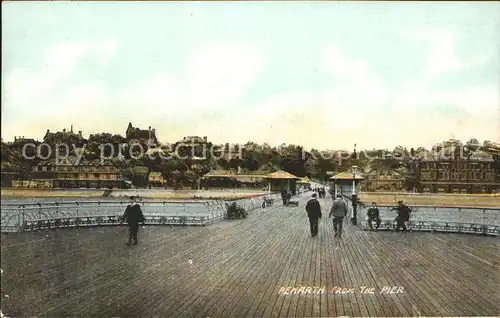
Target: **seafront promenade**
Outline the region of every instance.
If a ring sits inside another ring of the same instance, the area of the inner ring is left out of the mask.
[[[16,188],[1,188],[1,198],[7,201],[28,201],[39,202],[61,200],[96,200],[100,198],[105,198],[121,200],[134,195],[142,197],[148,200],[166,201],[187,200],[213,200],[236,199],[266,194],[267,193],[259,189],[221,189],[199,190],[145,189],[131,189],[127,190],[115,189],[111,191],[103,189],[38,189]],[[411,205],[452,206],[462,207],[466,206],[475,207],[489,207],[500,208],[500,193],[489,194],[425,193],[393,192],[360,192],[359,199],[368,204],[375,200],[378,204],[387,205],[395,204],[398,200],[402,200]]]
[[[139,231],[139,246],[126,247],[127,227],[108,227],[76,228],[2,234],[1,249],[2,286],[2,312],[8,316],[50,316],[231,317],[251,316],[256,317],[282,316],[293,317],[362,316],[494,316],[500,313],[499,270],[500,241],[498,237],[461,234],[413,232],[409,233],[363,231],[360,226],[346,225],[343,239],[334,238],[327,210],[332,202],[329,198],[321,200],[324,216],[320,223],[319,237],[311,238],[304,206],[310,194],[299,195],[299,207],[284,207],[279,203],[265,209],[257,208],[243,220],[225,220],[203,227],[147,226]]]
[[[19,200],[35,198],[43,200],[66,199],[94,199],[106,197],[116,199],[123,199],[132,196],[138,196],[153,200],[173,200],[202,199],[218,199],[241,198],[265,194],[265,192],[259,189],[223,189],[201,190],[177,190],[157,188],[149,189],[112,189],[114,190],[85,188],[79,189],[47,189],[35,188],[31,189],[27,188],[1,188],[1,195],[3,199],[15,200]]]

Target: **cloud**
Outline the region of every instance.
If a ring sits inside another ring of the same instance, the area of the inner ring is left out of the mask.
[[[465,86],[458,90],[440,90],[432,84],[431,80],[450,72],[457,72],[472,67],[476,67],[485,60],[473,55],[470,59],[458,58],[454,44],[454,36],[444,33],[437,33],[434,37],[426,65],[420,73],[409,75],[409,80],[400,91],[390,90],[385,82],[373,70],[366,61],[349,59],[337,46],[331,46],[325,49],[323,68],[333,76],[341,79],[341,83],[322,90],[295,92],[273,96],[261,102],[256,108],[255,116],[259,121],[259,140],[273,141],[276,145],[286,140],[295,141],[311,147],[334,147],[351,149],[354,142],[360,147],[387,146],[400,144],[427,145],[452,137],[466,139],[474,137],[481,139],[491,139],[492,131],[500,132],[500,93],[497,85],[483,85]],[[438,52],[441,47],[444,51]]]
[[[107,107],[111,97],[107,89],[107,84],[100,79],[92,79],[85,81],[75,77],[78,70],[83,67],[89,67],[81,63],[89,59],[95,61],[95,66],[105,70],[109,61],[116,55],[118,47],[116,41],[107,39],[93,42],[72,42],[50,47],[45,51],[40,52],[40,59],[35,68],[17,68],[6,74],[2,74],[5,79],[2,83],[3,102],[2,131],[21,133],[26,135],[28,130],[39,134],[47,129],[58,129],[68,126],[72,123],[86,123],[86,129],[102,130],[102,121],[98,120],[97,115],[101,109]],[[25,127],[22,132],[18,127]]]
[[[399,31],[399,36],[409,42],[417,44],[422,47],[427,49],[426,61],[421,75],[421,82],[427,82],[438,78],[443,74],[462,71],[477,67],[483,66],[498,55],[498,49],[480,50],[476,50],[469,48],[466,50],[457,51],[458,33],[449,28],[441,28],[419,27],[417,28],[405,28]]]
[[[194,54],[187,60],[184,71],[183,76],[172,77],[172,75],[162,72],[153,77],[138,84],[119,97],[123,100],[122,104],[128,104],[130,108],[138,107],[153,108],[161,113],[166,114],[173,112],[185,114],[192,111],[209,112],[218,110],[238,102],[250,85],[257,79],[262,67],[262,55],[258,50],[248,45],[236,44],[219,45],[211,46]]]
[[[211,106],[215,104],[232,102],[242,95],[245,89],[256,79],[262,68],[262,58],[260,52],[254,47],[242,44],[230,45],[222,45],[218,44],[210,47],[196,54],[188,61],[187,72],[188,87],[194,92],[188,96],[196,97],[190,101],[204,101],[205,105]]]
[[[455,108],[458,113],[463,113],[469,116],[473,113],[479,115],[485,112],[496,113],[500,106],[500,92],[498,88],[499,83],[483,85],[477,84],[469,86],[464,86],[459,89],[451,90],[443,90],[438,83],[443,80],[444,76],[452,74],[459,76],[465,71],[483,66],[495,57],[495,50],[481,51],[477,52],[472,50],[460,51],[456,48],[457,34],[448,29],[436,29],[420,28],[410,30],[403,33],[403,37],[409,41],[418,43],[428,48],[428,52],[422,73],[412,74],[403,86],[400,93],[395,95],[393,99],[393,107],[397,109],[417,109],[424,110],[433,107]],[[444,112],[443,116],[454,115]]]
[[[498,86],[469,86],[456,91],[444,91],[435,86],[435,80],[448,73],[458,72],[485,63],[491,55],[491,51],[465,58],[456,53],[456,37],[444,31],[431,36],[424,34],[420,39],[430,50],[421,73],[408,75],[400,90],[390,86],[371,66],[368,61],[349,57],[339,44],[327,46],[319,53],[320,59],[318,70],[331,86],[290,91],[278,91],[250,104],[246,98],[248,90],[260,77],[265,65],[263,52],[251,45],[239,43],[213,44],[186,57],[185,64],[179,65],[180,75],[161,69],[147,77],[137,78],[132,85],[111,88],[111,83],[98,78],[81,79],[79,72],[89,64],[106,71],[119,48],[116,41],[108,41],[72,43],[54,47],[43,53],[39,69],[17,69],[6,75],[4,90],[4,111],[2,132],[20,132],[19,127],[28,127],[35,136],[40,136],[47,128],[60,129],[72,123],[86,133],[106,131],[123,134],[128,120],[141,127],[154,126],[164,141],[172,141],[185,135],[205,135],[215,142],[242,142],[250,140],[274,144],[289,143],[302,144],[307,147],[352,149],[354,142],[360,147],[388,147],[399,144],[429,145],[455,134],[467,138],[492,139],[491,130],[500,131],[498,109],[500,102]],[[83,63],[89,59],[96,63]]]
[[[84,42],[68,43],[55,46],[48,49],[42,53],[42,57],[37,69],[28,69],[18,68],[5,75],[5,83],[3,86],[4,103],[8,104],[10,109],[31,111],[34,105],[45,99],[55,97],[55,99],[59,98],[58,94],[67,94],[57,89],[68,80],[78,67],[78,63],[85,57],[96,59],[102,67],[105,67],[109,60],[116,54],[117,46],[116,42],[112,40],[106,40],[93,43]],[[57,104],[47,104],[37,108],[58,108]]]
[[[345,82],[332,91],[329,98],[342,105],[349,106],[353,106],[374,107],[386,103],[389,97],[390,92],[379,76],[377,76],[366,61],[350,59],[336,46],[330,46],[323,52],[323,59],[322,68],[332,75],[342,78]]]
[[[49,127],[67,126],[69,121],[77,124],[87,131],[97,131],[118,129],[122,130],[123,121],[129,121],[134,115],[136,125],[163,125],[166,119],[189,117],[197,117],[239,104],[248,87],[256,80],[262,68],[262,53],[254,47],[244,44],[212,45],[188,57],[180,77],[160,69],[157,74],[137,80],[130,86],[122,86],[117,90],[112,90],[111,83],[98,78],[81,78],[82,72],[89,64],[105,70],[112,58],[116,56],[118,49],[117,41],[101,41],[99,42],[84,42],[64,44],[49,48],[42,56],[40,69],[16,69],[5,76],[7,81],[3,88],[4,114],[9,119],[2,128],[3,131],[19,131],[15,123],[29,124],[32,129],[43,127],[38,131],[44,131]],[[141,115],[136,117],[139,111]]]
[[[430,47],[426,65],[423,72],[424,79],[432,79],[444,73],[454,71],[458,71],[466,67],[466,65],[459,57],[455,49],[455,36],[453,33],[445,31],[435,31],[427,34],[427,40]]]

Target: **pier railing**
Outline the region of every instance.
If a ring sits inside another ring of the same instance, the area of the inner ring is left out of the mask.
[[[48,202],[32,204],[1,204],[1,232],[33,231],[54,228],[73,228],[122,224],[122,216],[126,207],[130,203],[126,201],[122,202],[116,201],[62,201],[58,202]],[[233,200],[215,200],[184,202],[171,202],[143,201],[139,202],[146,220],[147,225],[205,225],[222,220],[227,217],[227,207],[230,202],[235,201],[249,212],[261,207],[265,197],[277,197],[273,194],[269,196],[258,196],[249,198]]]
[[[409,230],[414,231],[448,232],[467,233],[500,236],[500,208],[455,207],[449,206],[442,206],[438,207],[421,205],[419,206],[410,206],[412,210],[410,217],[410,221],[406,223]],[[378,207],[381,221],[380,230],[394,230],[396,223],[395,219],[397,215],[396,211],[392,210],[395,206],[389,206],[383,205]],[[358,206],[358,213],[357,218],[358,222],[363,229],[370,229],[368,222],[368,217],[367,212],[370,206]],[[372,222],[373,227],[375,228],[375,222]]]

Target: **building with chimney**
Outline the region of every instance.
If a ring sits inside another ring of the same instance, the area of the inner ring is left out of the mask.
[[[61,158],[57,161],[53,159],[41,162],[32,167],[30,182],[27,186],[32,187],[67,188],[123,188],[127,187],[125,180],[122,176],[121,171],[112,160],[106,159],[89,161],[75,156],[70,156]],[[25,187],[24,183],[18,186]]]
[[[157,137],[156,130],[150,126],[147,130],[144,130],[133,126],[130,121],[125,134],[128,143],[131,144],[153,145],[157,145],[158,141]]]
[[[179,156],[180,158],[201,159],[199,160],[206,159],[210,154],[212,144],[208,141],[207,136],[202,137],[196,136],[186,136],[181,140],[173,144],[172,150],[176,156]]]
[[[399,173],[393,170],[389,169],[376,169],[378,170],[373,170],[366,174],[364,185],[364,190],[369,192],[386,191],[404,191],[404,177]]]
[[[418,158],[414,159],[412,166],[417,182],[417,186],[421,192],[445,192],[490,193],[496,193],[500,192],[500,162],[496,160],[489,154],[482,151],[477,151],[463,156],[457,153],[456,157],[443,158],[437,155],[429,155],[424,158]]]
[[[24,145],[29,144],[34,144],[36,145],[40,143],[36,140],[32,138],[27,138],[24,136],[15,136],[14,139],[15,140],[11,143],[12,147],[21,149]]]
[[[61,131],[55,132],[51,132],[48,128],[45,135],[43,138],[43,142],[51,145],[58,144],[73,144],[81,146],[87,141],[83,138],[82,131],[78,131],[78,133],[73,132],[73,126],[72,124],[69,131],[65,129]]]

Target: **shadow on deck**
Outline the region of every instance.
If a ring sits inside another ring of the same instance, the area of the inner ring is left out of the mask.
[[[302,197],[299,207],[283,207],[279,204],[253,213],[247,219],[221,222],[207,227],[183,227],[149,226],[139,232],[139,246],[126,247],[127,228],[123,227],[64,229],[40,232],[3,234],[1,245],[1,267],[3,271],[1,283],[2,311],[6,316],[173,316],[205,317],[276,316],[298,317],[311,316],[455,316],[498,315],[500,311],[500,266],[498,262],[500,242],[497,237],[452,234],[368,232],[347,224],[342,240],[334,238],[327,210],[331,201],[321,199],[324,217],[320,224],[320,236],[311,239]],[[316,294],[295,293],[286,295],[279,290],[301,287],[326,287]],[[398,286],[401,293],[380,293],[384,286]],[[354,289],[352,293],[332,294],[334,286]],[[373,294],[361,294],[361,286],[375,289]]]

